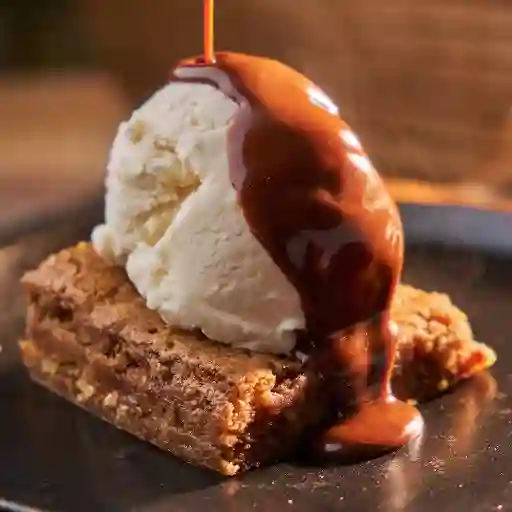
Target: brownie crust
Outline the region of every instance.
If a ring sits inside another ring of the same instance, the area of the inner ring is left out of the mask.
[[[295,449],[302,438],[326,419],[327,410],[321,382],[296,359],[240,350],[207,339],[198,332],[183,331],[166,325],[155,311],[149,310],[129,281],[124,270],[100,258],[88,243],[82,243],[47,258],[39,268],[26,274],[22,281],[29,297],[25,339],[20,344],[23,360],[32,378],[49,389],[118,427],[158,446],[189,462],[231,475],[285,456]],[[392,316],[399,326],[398,356],[393,379],[394,392],[401,398],[418,401],[432,396],[492,365],[497,357],[490,348],[474,340],[467,318],[445,295],[425,292],[401,284],[393,303]]]

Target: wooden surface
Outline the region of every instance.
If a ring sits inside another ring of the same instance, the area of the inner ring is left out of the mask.
[[[469,206],[491,210],[508,211],[512,211],[512,200],[497,194],[492,188],[488,188],[485,184],[468,182],[448,184],[434,183],[419,180],[394,178],[388,177],[386,181],[388,188],[392,195],[397,201],[404,202],[410,202],[435,205],[436,204]]]
[[[87,75],[12,77],[0,80],[0,221],[5,223],[22,216],[33,215],[60,207],[65,203],[76,202],[102,187],[105,163],[117,125],[129,112],[128,103],[119,87],[103,75]],[[501,198],[483,183],[434,184],[426,182],[388,177],[387,182],[394,197],[399,201],[453,204],[464,204],[493,209],[512,208],[510,202]]]
[[[512,94],[512,2],[508,0],[242,0],[221,0],[216,9],[217,48],[271,56],[296,67],[321,85],[339,104],[342,114],[357,131],[378,168],[389,176],[439,182],[484,181],[495,188],[506,188],[512,198],[512,118],[510,114]],[[91,45],[101,64],[118,76],[131,96],[138,101],[161,83],[175,59],[201,52],[201,2],[197,0],[152,0],[150,4],[120,0],[83,0],[77,3],[85,32],[91,33]]]
[[[1,77],[0,84],[0,226],[27,215],[35,215],[79,200],[102,186],[104,169],[110,145],[119,121],[123,119],[129,109],[120,89],[107,76],[95,74],[80,74]]]

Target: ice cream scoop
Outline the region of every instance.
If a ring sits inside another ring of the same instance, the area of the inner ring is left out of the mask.
[[[145,298],[149,307],[157,310],[169,324],[188,329],[196,328],[212,339],[231,344],[274,353],[288,353],[295,344],[295,330],[304,328],[305,321],[297,292],[250,230],[230,180],[227,150],[228,130],[233,117],[240,107],[212,85],[197,83],[168,83],[120,126],[111,151],[106,182],[105,224],[95,229],[92,240],[98,252],[125,265],[130,279]]]

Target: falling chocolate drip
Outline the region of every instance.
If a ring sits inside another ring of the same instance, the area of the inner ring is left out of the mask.
[[[389,313],[392,298],[400,277],[403,259],[403,230],[396,206],[352,131],[339,116],[337,107],[318,87],[298,72],[276,61],[247,55],[217,52],[215,63],[206,63],[201,57],[184,61],[173,70],[171,81],[212,84],[240,106],[229,127],[227,148],[231,180],[251,231],[299,293],[306,322],[306,335],[300,349],[309,356],[308,367],[322,376],[333,407],[346,414],[347,401],[352,404],[352,414],[342,422],[329,428],[316,444],[324,455],[349,456],[360,455],[369,457],[401,446],[419,434],[423,422],[416,408],[395,399],[390,390],[390,378],[394,360],[396,335]]]

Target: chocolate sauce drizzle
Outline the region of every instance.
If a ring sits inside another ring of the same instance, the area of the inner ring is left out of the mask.
[[[419,412],[413,407],[394,398],[389,386],[395,356],[396,327],[390,320],[390,303],[401,274],[403,258],[403,232],[399,214],[382,181],[347,124],[339,117],[337,107],[317,86],[301,74],[277,61],[235,53],[218,52],[214,63],[206,63],[200,58],[183,61],[173,71],[171,81],[208,83],[217,88],[240,106],[229,127],[227,148],[230,176],[245,217],[252,232],[299,293],[306,320],[306,332],[299,335],[299,350],[308,357],[309,370],[316,372],[323,378],[330,402],[343,420],[325,430],[313,444],[321,455],[332,457],[372,456],[398,448],[419,435],[423,424]]]

